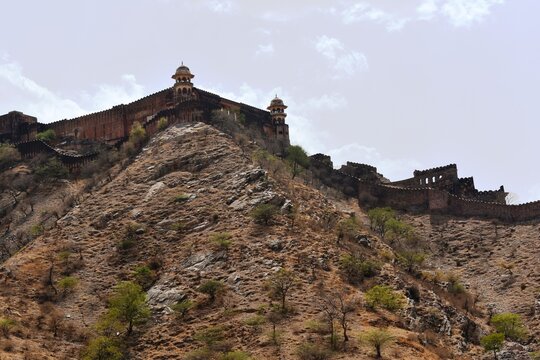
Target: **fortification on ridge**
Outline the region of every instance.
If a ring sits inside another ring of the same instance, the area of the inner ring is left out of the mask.
[[[54,155],[70,168],[76,168],[96,158],[97,153],[89,151],[78,155],[35,139],[38,133],[49,129],[53,130],[62,143],[70,149],[83,149],[85,145],[99,143],[111,145],[117,145],[127,139],[134,122],[140,122],[150,136],[158,131],[158,120],[165,117],[169,124],[198,121],[211,122],[212,116],[216,111],[226,112],[252,130],[256,131],[265,148],[274,153],[283,154],[289,145],[289,128],[286,122],[286,106],[283,100],[276,96],[265,110],[231,100],[195,87],[193,83],[194,76],[189,68],[182,63],[171,76],[174,81],[172,86],[128,104],[121,104],[106,110],[71,119],[64,119],[49,124],[39,123],[36,117],[13,111],[0,117],[0,142],[13,142],[24,157],[32,157],[41,153]],[[322,184],[338,189],[348,196],[357,198],[361,206],[388,206],[414,212],[444,213],[456,215],[489,217],[509,221],[540,219],[540,201],[521,205],[507,205],[505,200],[507,194],[503,186],[496,190],[488,191],[476,190],[473,177],[459,178],[456,164],[424,170],[415,170],[411,178],[392,182],[377,172],[376,168],[370,165],[348,162],[338,170],[334,169],[330,157],[323,154],[316,154],[311,157],[311,171]]]

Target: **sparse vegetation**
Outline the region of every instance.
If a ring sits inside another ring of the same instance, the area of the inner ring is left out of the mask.
[[[382,358],[382,352],[384,348],[390,344],[395,341],[396,337],[392,335],[387,331],[383,329],[375,329],[369,330],[364,332],[361,336],[362,341],[367,344],[373,347],[376,353],[375,356],[377,358]]]
[[[12,145],[3,143],[0,143],[0,170],[3,170],[11,166],[15,163],[21,158],[19,153],[17,149]]]
[[[181,301],[172,306],[172,310],[182,318],[185,318],[186,314],[195,306],[194,302],[188,299],[185,299]]]
[[[159,131],[161,131],[167,128],[168,124],[168,119],[164,117],[162,117],[158,120],[157,127]]]
[[[494,359],[497,360],[497,353],[502,349],[504,342],[505,338],[504,334],[500,333],[492,333],[481,338],[481,344],[484,348],[485,351],[488,352],[492,351],[494,355]]]
[[[52,157],[44,163],[40,164],[35,168],[34,172],[37,178],[38,179],[44,181],[49,181],[61,179],[64,179],[68,177],[69,173],[68,169],[56,158]]]
[[[56,139],[56,135],[54,131],[55,130],[49,129],[45,130],[45,131],[37,133],[36,138],[38,140],[40,140],[46,142],[50,142]]]
[[[366,305],[370,308],[375,309],[381,307],[390,311],[396,311],[400,309],[404,306],[405,299],[404,299],[403,295],[395,291],[391,288],[385,285],[376,285],[370,289],[365,293],[365,297]]]
[[[43,234],[44,233],[44,229],[43,225],[39,224],[35,224],[30,227],[30,235],[33,237],[37,237]]]
[[[426,260],[427,256],[424,252],[420,251],[412,250],[402,250],[397,252],[397,259],[400,264],[405,268],[405,270],[411,273],[416,271]]]
[[[91,340],[85,350],[83,354],[83,360],[120,360],[123,358],[123,354],[118,343],[118,340],[105,336],[100,336]]]
[[[292,176],[293,179],[302,172],[303,169],[309,167],[309,158],[305,150],[300,146],[296,145],[292,145],[287,148],[286,154],[286,159],[290,167]]]
[[[0,317],[0,330],[5,338],[9,338],[11,330],[12,330],[16,323],[15,322],[15,321],[9,318],[4,318]]]
[[[248,353],[241,351],[231,351],[226,353],[219,359],[222,360],[247,360],[251,359],[250,355]]]
[[[174,197],[173,201],[177,203],[182,203],[187,201],[192,197],[188,194],[184,193],[180,194],[179,194]]]
[[[362,282],[366,277],[370,277],[374,276],[378,273],[380,269],[380,265],[378,263],[368,260],[364,260],[352,254],[347,254],[341,257],[339,265],[341,270],[348,281],[352,284],[357,284]]]
[[[66,276],[58,281],[58,284],[57,284],[61,291],[63,296],[64,296],[72,292],[73,292],[79,281],[78,279],[72,276]]]
[[[232,243],[232,236],[230,233],[226,232],[222,232],[218,233],[215,233],[210,236],[210,240],[213,244],[218,250],[227,251],[231,245]]]
[[[268,290],[271,297],[280,301],[281,306],[281,310],[283,313],[287,312],[286,301],[287,296],[290,292],[297,284],[296,276],[290,271],[282,268],[270,277],[266,284]]]
[[[313,343],[304,343],[297,348],[296,354],[300,360],[325,360],[330,359],[332,354],[331,351],[323,347],[322,345]]]
[[[134,269],[133,275],[136,283],[140,285],[142,288],[146,290],[151,287],[156,280],[157,276],[155,272],[150,267],[146,265],[138,266]]]
[[[147,137],[146,131],[139,122],[134,122],[131,128],[131,130],[129,136],[129,142],[136,146],[136,147],[140,147],[144,142],[146,139],[146,135]]]
[[[220,281],[214,280],[209,280],[205,282],[198,288],[198,291],[204,294],[208,295],[208,299],[211,304],[215,302],[217,296],[222,293],[225,289],[225,285]]]
[[[278,211],[277,207],[271,204],[260,204],[251,212],[251,216],[255,222],[260,224],[269,225],[276,215]]]
[[[351,240],[357,233],[360,227],[357,218],[353,216],[343,220],[339,222],[337,227],[338,243],[342,239],[347,240]]]
[[[388,207],[383,208],[375,208],[368,211],[368,216],[370,220],[370,224],[371,230],[375,231],[382,237],[384,237],[386,230],[386,226],[389,219],[395,219],[396,215],[394,210]]]

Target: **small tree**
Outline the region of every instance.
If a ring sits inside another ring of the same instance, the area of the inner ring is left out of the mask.
[[[109,300],[109,305],[108,314],[114,319],[127,326],[127,335],[131,334],[133,329],[134,325],[140,324],[146,321],[150,315],[150,310],[146,302],[146,294],[138,284],[132,282],[127,281],[119,283],[115,288],[113,294]]]
[[[349,239],[351,239],[357,234],[359,227],[358,221],[356,217],[353,216],[343,220],[338,223],[337,231],[338,239],[338,244],[341,239],[351,240]]]
[[[296,145],[292,145],[287,148],[287,152],[286,161],[290,164],[292,177],[293,179],[300,173],[303,168],[307,168],[309,165],[309,158],[305,150],[300,146]]]
[[[129,142],[130,142],[137,147],[141,146],[142,144],[146,139],[146,131],[139,122],[138,123],[137,121],[133,123],[129,136]]]
[[[401,309],[404,305],[405,300],[403,296],[399,293],[395,291],[391,288],[385,285],[377,285],[369,289],[365,294],[365,298],[367,306],[375,310],[379,306],[386,309],[390,311],[395,311]]]
[[[187,313],[194,305],[193,301],[189,300],[190,299],[186,299],[179,302],[172,306],[172,310],[174,311],[183,319]]]
[[[213,280],[209,280],[204,283],[198,288],[198,291],[205,294],[209,296],[209,302],[213,304],[216,298],[220,293],[224,291],[225,287],[225,286],[221,281]]]
[[[123,356],[117,341],[109,337],[105,336],[101,336],[91,340],[88,345],[83,355],[83,360],[121,360]]]
[[[364,332],[361,337],[364,342],[369,345],[373,346],[376,352],[376,358],[382,358],[382,350],[387,346],[391,344],[396,338],[385,330],[381,329],[375,329]]]
[[[269,224],[275,216],[277,213],[277,207],[271,204],[259,204],[251,213],[251,217],[253,218],[255,222],[264,224],[265,225],[269,225]]]
[[[386,225],[387,221],[396,217],[395,211],[388,207],[383,208],[375,208],[368,211],[368,216],[370,220],[370,225],[371,229],[377,232],[380,236],[384,237],[386,230]]]
[[[286,298],[290,291],[295,287],[297,282],[296,278],[292,272],[283,268],[282,268],[270,277],[266,285],[269,291],[271,297],[279,300],[281,304],[281,310],[284,314],[287,310],[286,305]]]
[[[486,336],[485,336],[480,340],[481,344],[486,352],[493,351],[494,357],[495,360],[497,360],[497,352],[498,352],[502,349],[504,342],[505,337],[504,334],[500,333],[493,333]]]
[[[271,339],[274,344],[277,345],[279,344],[279,335],[277,331],[277,326],[283,319],[283,314],[277,306],[272,306],[268,313],[266,314],[266,318],[272,325]]]
[[[505,337],[516,341],[523,340],[527,336],[527,332],[524,326],[520,315],[512,313],[502,313],[494,315],[491,319],[491,324],[494,326],[498,333],[502,333]]]
[[[145,265],[141,266],[139,266],[135,268],[133,275],[137,284],[138,284],[145,290],[151,287],[152,285],[156,280],[156,274],[149,266]]]
[[[357,284],[363,281],[364,277],[370,277],[374,276],[378,273],[380,269],[380,265],[372,261],[368,260],[364,260],[352,254],[344,254],[340,259],[339,266],[348,281],[352,284]]]

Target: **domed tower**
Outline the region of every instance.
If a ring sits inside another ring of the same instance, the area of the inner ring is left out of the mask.
[[[276,93],[276,97],[272,100],[270,104],[267,108],[270,112],[272,119],[272,121],[274,125],[283,124],[285,123],[285,119],[287,115],[284,110],[288,108],[287,107],[284,103],[282,99],[278,98]]]
[[[285,122],[285,118],[288,117],[284,110],[288,108],[281,99],[276,96],[267,108],[270,112],[271,117],[272,121],[274,136],[278,139],[288,144],[289,139],[289,135],[288,126]]]
[[[178,100],[183,100],[192,98],[193,92],[193,85],[191,81],[195,76],[190,72],[190,69],[182,63],[181,66],[177,69],[175,73],[172,77],[175,80],[174,89],[175,98]]]

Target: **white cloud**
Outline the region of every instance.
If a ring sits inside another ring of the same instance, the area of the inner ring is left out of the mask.
[[[370,21],[384,25],[388,31],[397,31],[402,29],[410,19],[396,15],[375,7],[368,3],[364,2],[360,3],[357,3],[342,11],[341,16],[344,23],[348,25],[357,22]]]
[[[137,83],[134,75],[123,75],[121,85],[102,84],[97,87],[97,91],[92,94],[82,93],[77,101],[59,95],[24,75],[22,67],[15,62],[5,62],[0,64],[0,88],[2,92],[17,93],[22,94],[22,101],[4,104],[14,110],[19,110],[31,115],[38,117],[40,122],[49,122],[79,116],[88,113],[106,109],[121,103],[128,103],[144,96],[144,88]]]
[[[232,11],[233,5],[232,1],[224,0],[212,0],[207,3],[207,6],[213,11],[219,13],[229,13]]]
[[[498,4],[503,4],[505,0],[447,0],[440,10],[444,16],[448,17],[451,23],[456,27],[469,26],[475,23],[483,21],[483,19],[491,13],[491,7]]]
[[[311,98],[305,101],[300,104],[296,105],[297,109],[301,111],[308,111],[331,110],[336,110],[344,108],[348,105],[347,99],[342,96],[338,94],[333,94],[329,95],[324,93],[323,95],[317,98]]]
[[[258,45],[256,52],[256,55],[269,55],[274,53],[274,47],[272,43],[268,43],[270,44],[262,44]]]
[[[408,23],[412,22],[439,19],[447,19],[454,27],[467,27],[473,24],[482,22],[491,12],[491,8],[496,5],[504,4],[506,0],[417,0],[415,6],[413,0],[407,3],[401,2],[392,7],[392,10],[387,10],[374,6],[375,1],[365,1],[356,3],[343,9],[339,14],[343,23],[348,25],[360,22],[371,22],[383,25],[387,31],[398,31],[403,29]]]
[[[368,64],[367,59],[364,54],[356,51],[347,51],[340,40],[323,35],[323,36],[318,37],[315,43],[315,49],[331,62],[331,66],[334,70],[333,78],[340,78],[345,75],[350,76],[360,71],[368,71]]]
[[[379,173],[381,173],[386,177],[393,181],[401,180],[412,176],[412,169],[421,168],[421,164],[417,161],[413,159],[394,159],[384,157],[377,149],[361,145],[357,143],[351,143],[340,147],[326,151],[326,153],[331,156],[335,167],[339,168],[342,165],[349,161],[371,165],[377,167]]]

